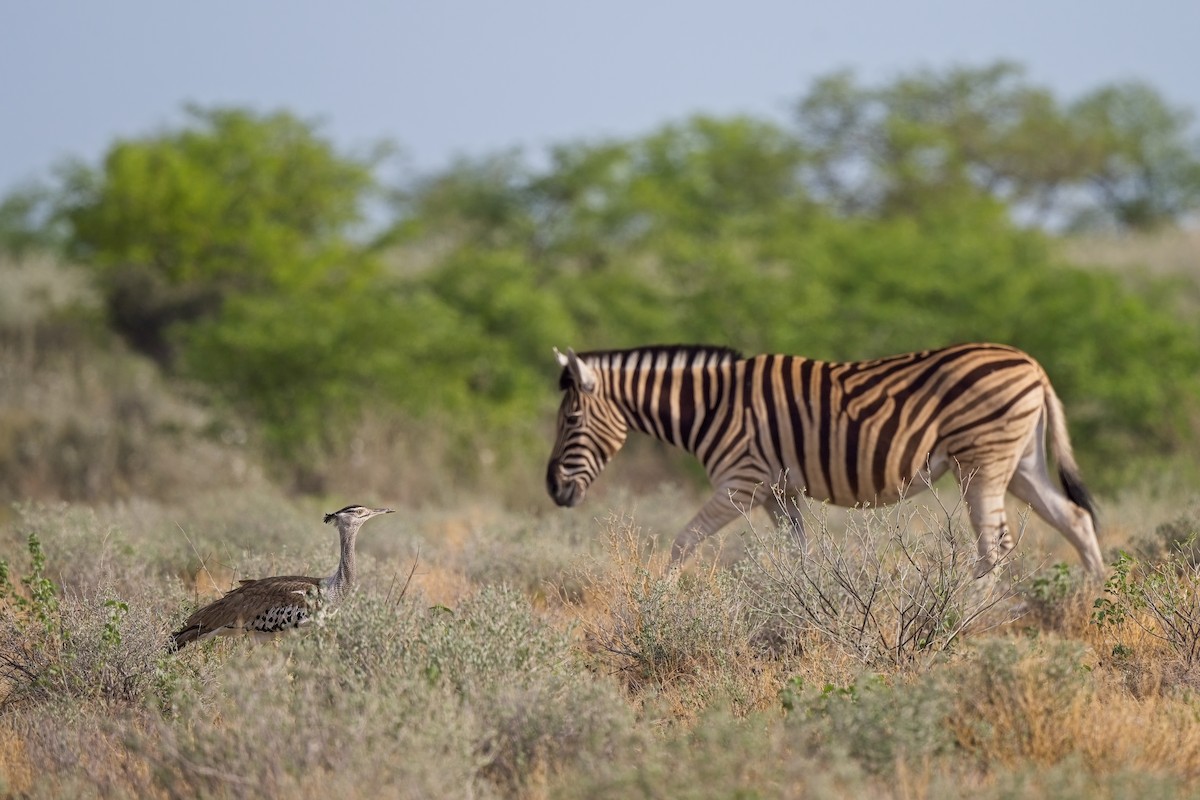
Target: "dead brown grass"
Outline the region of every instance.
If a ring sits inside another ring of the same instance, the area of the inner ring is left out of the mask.
[[[473,594],[478,588],[466,575],[454,569],[430,563],[418,566],[412,580],[412,591],[419,593],[429,605],[440,605],[448,607],[454,607],[465,598]]]
[[[1195,710],[1190,702],[1156,692],[1134,697],[1119,677],[1102,670],[1094,674],[1095,680],[1080,680],[1077,690],[1063,694],[1047,691],[1044,659],[1029,656],[1018,664],[1012,683],[992,685],[984,695],[960,697],[957,715],[950,721],[960,746],[987,764],[989,769],[1014,769],[1031,763],[1045,766],[1058,764],[1069,758],[1077,758],[1093,776],[1109,775],[1128,770],[1168,772],[1190,782],[1200,781],[1200,728],[1195,723]],[[988,730],[986,739],[979,738],[979,730]]]
[[[1100,266],[1120,269],[1139,268],[1156,275],[1182,275],[1200,279],[1200,228],[1174,228],[1141,234],[1093,234],[1065,238],[1061,244],[1063,255],[1071,261],[1084,266]]]
[[[697,565],[683,574],[668,571],[666,554],[656,552],[653,541],[628,517],[611,517],[606,524],[605,556],[588,561],[574,578],[581,588],[576,599],[567,598],[565,604],[581,632],[582,650],[597,669],[619,676],[633,703],[640,708],[650,696],[678,722],[690,723],[719,697],[727,698],[739,714],[773,705],[786,675],[784,662],[766,657],[755,641],[755,630],[745,617],[747,598],[732,574],[719,568],[719,559],[706,566]]]
[[[37,770],[30,762],[24,740],[18,734],[6,727],[0,727],[0,796],[21,796],[27,794],[32,787]]]
[[[1080,266],[1107,269],[1119,274],[1136,288],[1148,279],[1171,279],[1176,283],[1170,299],[1179,313],[1186,316],[1200,312],[1200,228],[1177,228],[1142,234],[1105,235],[1097,234],[1067,238],[1060,243],[1060,251],[1067,261]]]
[[[234,571],[222,565],[214,564],[203,566],[193,574],[188,582],[198,600],[222,596],[236,586],[237,580]]]

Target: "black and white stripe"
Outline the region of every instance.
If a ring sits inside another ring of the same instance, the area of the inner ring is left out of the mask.
[[[547,488],[558,505],[575,506],[633,429],[687,450],[701,461],[717,491],[676,538],[672,558],[682,559],[697,542],[737,517],[730,495],[786,480],[788,490],[844,506],[895,502],[903,493],[919,491],[949,470],[959,479],[979,541],[979,574],[986,573],[1013,544],[1003,509],[1006,490],[1028,503],[1074,545],[1090,572],[1103,574],[1103,563],[1095,533],[1094,510],[1072,455],[1062,407],[1041,365],[1015,348],[993,344],[966,344],[860,362],[825,362],[789,355],[762,355],[746,358],[724,347],[672,346],[557,355],[563,368],[557,440],[548,465]],[[1065,494],[1050,481],[1045,451],[1048,435]],[[791,503],[787,513],[803,538],[802,521]]]

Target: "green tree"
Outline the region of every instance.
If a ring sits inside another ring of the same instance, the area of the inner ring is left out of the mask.
[[[54,193],[50,187],[41,183],[32,183],[14,190],[0,201],[0,251],[17,259],[36,251],[54,252],[62,248],[64,237],[63,227],[55,222]]]
[[[1048,95],[1023,83],[1019,67],[1001,62],[985,69],[959,68],[943,73],[925,71],[901,77],[889,85],[873,88],[859,86],[850,72],[836,73],[818,81],[796,106],[799,135],[812,154],[807,176],[821,196],[845,214],[910,214],[931,202],[942,202],[974,191],[994,193],[1006,200],[1016,199],[1021,183],[1015,178],[1028,167],[1017,162],[1029,117],[1042,122],[1048,111]]]
[[[844,214],[911,214],[933,205],[961,203],[971,193],[985,194],[1009,205],[1020,218],[1039,224],[1114,224],[1122,228],[1141,229],[1177,222],[1200,205],[1200,149],[1189,136],[1190,114],[1170,106],[1152,88],[1139,84],[1106,86],[1065,107],[1047,89],[1030,84],[1019,66],[1003,61],[989,66],[915,72],[878,87],[862,87],[848,71],[821,78],[795,107],[799,139],[810,153],[804,176],[814,195]]]
[[[1188,213],[1200,207],[1200,138],[1188,137],[1193,114],[1171,106],[1151,87],[1139,82],[1103,87],[1085,96],[1071,106],[1069,114],[1077,139],[1082,142],[1088,159],[1087,182],[1098,197],[1097,208],[1076,216],[1077,225],[1105,223],[1131,229],[1150,229],[1177,222]]]
[[[307,123],[285,112],[263,115],[237,109],[189,109],[182,128],[113,144],[98,170],[77,162],[68,169],[58,211],[69,229],[69,255],[96,268],[114,326],[139,348],[165,362],[171,359],[168,332],[174,324],[213,316],[230,293],[252,293],[307,286],[326,280],[330,271],[360,269],[351,256],[350,237],[363,218],[364,203],[375,186],[373,167],[382,152],[361,160],[341,155]],[[335,266],[334,253],[345,266]]]
[[[452,185],[471,188],[460,214],[445,182],[429,181],[432,198],[412,197],[416,215],[402,222],[440,252],[421,272],[423,285],[456,314],[456,343],[441,391],[460,386],[455,402],[473,417],[504,425],[553,398],[549,345],[597,349],[661,342],[714,342],[753,352],[790,352],[831,359],[856,359],[968,340],[996,340],[1025,347],[1045,364],[1070,407],[1084,459],[1120,461],[1123,453],[1175,451],[1193,428],[1200,354],[1195,328],[1157,312],[1153,299],[1131,293],[1114,277],[1055,265],[1046,236],[1017,225],[999,195],[975,186],[977,172],[964,166],[945,187],[912,171],[907,191],[922,191],[917,201],[859,214],[831,213],[812,201],[803,176],[811,154],[775,127],[750,121],[696,119],[631,139],[560,147],[541,173],[517,161],[473,175],[457,164]],[[504,213],[477,214],[481,206]]]
[[[445,171],[418,180],[411,186],[400,188],[392,192],[392,205],[397,220],[374,242],[377,249],[428,241],[431,236],[447,242],[493,247],[527,244],[534,228],[529,213],[527,194],[530,172],[517,152],[509,152],[476,159],[460,159]]]

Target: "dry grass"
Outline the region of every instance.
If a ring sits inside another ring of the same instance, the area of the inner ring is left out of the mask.
[[[1134,286],[1143,284],[1146,278],[1171,280],[1174,290],[1168,299],[1180,314],[1188,316],[1200,313],[1200,228],[1181,228],[1142,234],[1107,235],[1098,234],[1068,238],[1060,244],[1061,253],[1067,261],[1081,266],[1112,270],[1120,274]]]
[[[37,769],[30,761],[24,740],[18,733],[6,727],[0,727],[0,794],[7,796],[19,796],[27,794],[32,788]]]
[[[1200,280],[1200,228],[1164,229],[1155,233],[1111,235],[1094,234],[1067,238],[1062,243],[1062,252],[1071,262],[1086,266],[1100,266],[1118,269],[1144,269],[1157,276],[1184,276]]]
[[[1049,766],[1074,758],[1092,775],[1110,775],[1130,770],[1168,773],[1193,784],[1200,779],[1200,731],[1195,724],[1196,710],[1190,697],[1156,692],[1135,696],[1117,676],[1101,667],[1082,650],[1072,652],[1072,642],[1060,640],[1038,648],[1011,642],[988,643],[991,650],[978,657],[976,664],[956,673],[960,686],[955,709],[948,722],[960,747],[988,770],[1011,770],[1031,764]]]
[[[752,619],[746,586],[733,572],[719,568],[719,560],[677,575],[666,570],[666,553],[660,553],[630,517],[612,516],[604,523],[605,554],[589,559],[573,576],[578,589],[565,599],[568,613],[580,627],[583,652],[596,670],[618,677],[635,706],[641,708],[651,696],[678,722],[691,721],[718,698],[731,704],[736,713],[743,714],[775,705],[787,662],[769,657],[759,641],[760,624]]]
[[[1111,637],[1089,622],[1098,588],[1078,580],[1078,566],[1042,572],[1041,607],[999,630],[964,634],[963,643],[914,669],[884,663],[869,668],[814,630],[782,630],[757,607],[749,573],[712,552],[679,574],[667,573],[657,537],[627,513],[596,521],[580,514],[529,515],[493,509],[411,511],[362,539],[362,590],[330,624],[272,646],[226,641],[165,660],[160,642],[199,588],[177,577],[197,574],[193,545],[236,576],[329,569],[335,553],[316,509],[249,491],[178,507],[143,503],[107,509],[22,506],[9,543],[32,529],[46,545],[47,573],[62,587],[53,649],[32,651],[59,671],[0,708],[0,779],[9,793],[77,794],[94,773],[110,795],[272,796],[323,789],[347,795],[525,797],[891,796],[895,797],[1128,796],[1131,785],[1146,796],[1184,796],[1200,787],[1200,736],[1195,729],[1195,680],[1160,642],[1132,625],[1118,632],[1129,654],[1114,657]],[[667,492],[654,499],[610,497],[643,506],[659,531],[687,509],[688,497]],[[119,643],[104,644],[108,597],[128,602],[130,611],[118,621]],[[843,534],[841,523],[872,524],[839,511],[823,535]],[[316,742],[303,733],[308,718],[326,719]],[[396,590],[419,552],[416,574],[404,597]],[[29,568],[24,558],[12,557],[14,579]],[[82,746],[89,758],[71,763],[64,755]]]
[[[0,318],[6,327],[29,330],[35,323],[46,315],[60,309],[75,306],[94,308],[98,306],[99,298],[83,270],[62,263],[58,258],[45,254],[33,254],[23,259],[0,258]]]
[[[151,363],[126,351],[84,313],[57,320],[57,308],[32,299],[20,313],[0,315],[0,484],[0,500],[59,499],[90,502],[139,497],[182,499],[195,492],[227,487],[267,486],[263,473],[250,454],[244,430],[219,424],[216,416],[169,384]],[[45,303],[64,302],[72,296],[62,287],[48,293]],[[11,281],[11,274],[0,264],[0,285]]]

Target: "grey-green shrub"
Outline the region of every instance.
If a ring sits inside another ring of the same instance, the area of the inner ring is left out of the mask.
[[[414,641],[410,662],[433,686],[450,688],[471,712],[482,734],[476,751],[485,774],[504,787],[520,787],[538,768],[550,763],[569,763],[587,753],[602,751],[633,722],[613,683],[580,670],[567,636],[537,620],[526,598],[509,587],[489,585],[454,609],[432,607]]]
[[[1139,560],[1121,552],[1104,587],[1105,596],[1095,599],[1092,621],[1106,637],[1114,642],[1113,654],[1117,656],[1131,655],[1132,651],[1124,642],[1129,628],[1136,629],[1165,644],[1184,667],[1190,669],[1200,662],[1200,566],[1194,560],[1193,550],[1189,547],[1169,553],[1162,561]]]
[[[865,674],[848,685],[803,686],[793,684],[788,721],[789,730],[805,742],[808,751],[848,757],[870,774],[889,774],[901,760],[913,763],[953,752],[955,740],[946,723],[952,708],[952,696],[941,682],[927,679],[898,679],[893,683],[879,675]]]
[[[786,642],[808,632],[870,669],[919,669],[941,654],[952,652],[968,634],[997,623],[1020,578],[1004,563],[986,580],[974,578],[975,538],[965,519],[965,506],[944,507],[936,491],[930,495],[931,507],[906,498],[890,506],[866,509],[848,516],[845,531],[829,525],[829,507],[810,502],[801,508],[807,523],[808,548],[802,551],[786,528],[751,528],[745,538],[749,556],[740,567],[750,591],[755,615]]]

